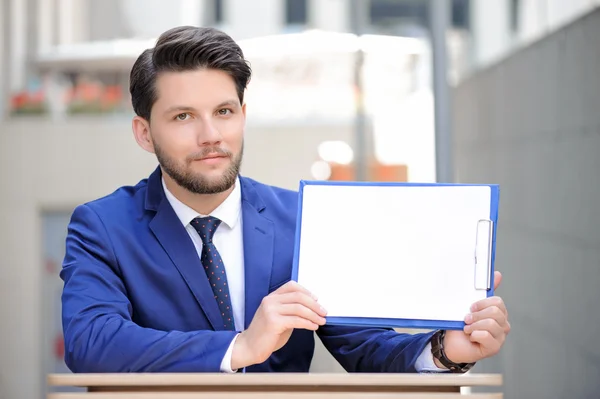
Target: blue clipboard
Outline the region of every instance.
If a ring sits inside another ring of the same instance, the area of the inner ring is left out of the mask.
[[[362,187],[403,187],[407,188],[414,187],[482,187],[489,188],[489,215],[478,221],[474,238],[475,242],[473,256],[474,271],[475,275],[473,284],[483,297],[489,297],[494,295],[494,270],[499,199],[499,186],[494,184],[483,185],[479,184],[423,183],[356,182],[337,182],[300,180],[299,197],[292,276],[292,280],[301,283],[299,277],[302,272],[300,256],[303,234],[308,234],[303,228],[303,210],[305,206],[307,189],[315,187],[352,187],[358,189]],[[326,317],[326,324],[370,327],[436,329],[449,329],[462,330],[465,324],[463,320],[442,318],[438,319],[413,317],[408,318],[394,317],[352,316],[340,316],[332,315]],[[334,209],[335,204],[330,204],[330,214]],[[327,251],[326,242],[321,249]],[[343,268],[340,268],[340,274],[343,274]],[[313,203],[311,209],[315,209],[315,204]],[[481,251],[483,258],[478,256]],[[324,214],[327,215],[327,211],[323,210]],[[366,206],[374,206],[373,203]]]

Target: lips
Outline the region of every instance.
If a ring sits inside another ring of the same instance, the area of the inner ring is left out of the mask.
[[[223,158],[227,158],[227,155],[220,154],[214,153],[216,154],[210,154],[201,158],[197,159],[200,160],[206,160]]]
[[[229,158],[232,158],[232,154],[229,151],[216,147],[212,148],[206,148],[202,150],[190,155],[187,162],[205,162],[216,163]]]

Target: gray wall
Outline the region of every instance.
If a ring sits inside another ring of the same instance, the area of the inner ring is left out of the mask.
[[[453,93],[454,143],[457,178],[460,182],[479,183],[499,183],[501,192],[498,230],[496,267],[504,273],[504,281],[498,292],[509,307],[512,330],[502,354],[479,364],[476,372],[502,372],[505,377],[505,398],[599,398],[600,393],[600,288],[600,11],[597,10],[538,42],[513,54],[498,64],[476,74],[456,88]]]

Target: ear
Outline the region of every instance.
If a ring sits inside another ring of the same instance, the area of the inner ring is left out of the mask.
[[[150,129],[149,122],[145,119],[139,116],[134,116],[132,123],[132,128],[136,141],[140,147],[149,152],[154,154],[154,147],[152,142],[152,138],[150,133]]]
[[[246,104],[245,102],[242,106],[242,112],[244,116],[245,119],[246,117]]]

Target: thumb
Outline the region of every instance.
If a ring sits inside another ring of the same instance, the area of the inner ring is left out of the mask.
[[[494,274],[494,290],[496,290],[500,284],[502,280],[502,275],[499,271],[495,271]]]

